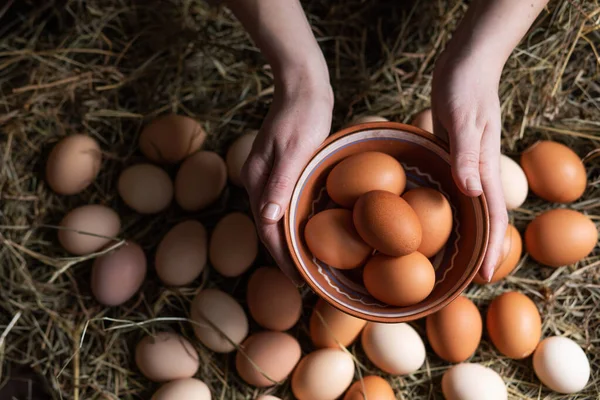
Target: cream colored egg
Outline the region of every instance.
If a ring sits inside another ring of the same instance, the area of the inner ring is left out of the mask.
[[[420,369],[425,360],[426,354],[424,343],[417,332],[409,325],[405,323],[379,323],[369,322],[363,330],[361,339],[363,348],[368,358],[375,366],[388,373],[396,375],[403,375],[413,373]]]
[[[259,396],[256,400],[281,400],[280,398],[270,395],[261,395],[263,396]]]
[[[85,255],[98,251],[103,247],[107,245],[118,235],[121,225],[120,219],[116,212],[106,206],[98,205],[86,205],[71,210],[62,220],[59,225],[64,229],[58,230],[58,239],[62,247],[69,252],[75,255]]]
[[[375,115],[367,115],[363,116],[360,116],[351,121],[347,126],[349,126],[361,124],[365,123],[382,122],[388,122],[389,120],[387,118]]]
[[[226,185],[227,177],[227,168],[223,159],[217,153],[209,151],[199,151],[185,159],[176,175],[175,184],[175,198],[180,207],[186,211],[198,211],[207,207],[216,201],[220,196]]]
[[[493,370],[478,364],[470,363],[464,363],[455,365],[444,373],[442,380],[442,390],[446,400],[507,400],[508,396],[505,384],[501,377]]]
[[[235,350],[235,346],[240,344],[246,337],[248,333],[248,319],[243,309],[237,301],[225,292],[215,289],[206,289],[199,292],[192,302],[190,316],[195,323],[193,325],[196,337],[207,347],[211,350],[218,353],[228,353]]]
[[[199,357],[196,351],[190,342],[182,336],[174,333],[166,332],[162,332],[152,336],[147,336],[140,341],[136,347],[135,354],[135,358],[136,364],[144,376],[153,381],[158,382],[162,382],[193,377],[199,367]]]
[[[578,392],[585,388],[588,382],[590,375],[590,364],[586,355],[580,346],[572,340],[565,337],[560,337],[556,336],[547,338],[540,342],[533,356],[533,364],[535,372],[539,379],[549,388],[559,393],[570,394]]]
[[[500,173],[506,207],[510,210],[520,207],[526,200],[528,193],[528,184],[526,176],[523,170],[518,163],[505,155],[501,155],[500,162]]]
[[[118,181],[118,190],[119,194],[123,200],[129,207],[142,214],[152,214],[157,213],[167,208],[171,203],[173,196],[173,184],[170,177],[163,169],[151,164],[138,164],[125,169],[121,174]]]
[[[163,385],[156,391],[151,400],[211,400],[211,394],[207,385],[203,382],[197,379],[191,378],[183,379],[173,381]]]
[[[227,215],[220,220],[215,227],[212,234],[209,245],[209,257],[212,267],[223,276],[230,277],[237,277],[246,271],[253,263],[258,253],[258,238],[253,221],[246,215],[238,212],[234,212]]]
[[[354,365],[352,357],[349,353],[338,349],[322,349],[313,352],[305,356],[300,362],[293,373],[291,386],[295,397],[299,400],[334,400],[341,396],[350,385],[354,375]]]
[[[428,108],[421,111],[414,116],[412,122],[411,120],[411,125],[418,127],[428,132],[433,133],[433,126],[432,109]]]
[[[258,134],[258,131],[254,130],[244,134],[235,140],[228,149],[226,156],[226,160],[228,175],[231,182],[238,186],[243,186],[241,175],[242,168],[252,148],[254,142]]]

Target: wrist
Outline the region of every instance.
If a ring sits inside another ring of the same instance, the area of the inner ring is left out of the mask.
[[[314,97],[329,104],[333,107],[333,93],[330,82],[328,69],[322,54],[317,57],[307,57],[304,61],[291,64],[283,65],[275,71],[275,84],[276,90],[280,91],[282,95],[286,97],[309,96]]]

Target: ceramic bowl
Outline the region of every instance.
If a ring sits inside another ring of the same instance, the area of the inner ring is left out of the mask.
[[[464,195],[455,184],[451,173],[449,149],[447,143],[428,132],[412,126],[390,122],[376,122],[356,125],[345,129],[329,137],[316,152],[304,169],[294,189],[290,205],[285,215],[285,233],[291,257],[302,277],[319,296],[338,309],[362,319],[379,322],[402,322],[418,319],[437,311],[459,296],[476,275],[486,252],[489,236],[489,215],[484,195],[474,198]],[[420,303],[407,307],[400,307],[383,304],[368,294],[362,282],[362,268],[342,271],[328,266],[314,257],[309,250],[304,239],[304,228],[308,220],[316,213],[337,206],[329,199],[325,186],[327,175],[335,165],[348,156],[366,151],[377,151],[387,153],[401,162],[404,167],[407,178],[407,190],[416,187],[431,187],[443,193],[449,200],[453,214],[453,231],[444,248],[436,255],[430,259],[436,271],[436,282],[432,293]]]

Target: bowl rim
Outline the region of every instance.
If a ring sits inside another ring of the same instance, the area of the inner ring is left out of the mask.
[[[485,194],[475,197],[480,204],[483,212],[484,236],[481,250],[476,262],[475,266],[463,283],[443,301],[432,307],[409,316],[399,317],[385,317],[375,316],[348,308],[334,301],[324,294],[312,281],[302,266],[297,256],[291,249],[292,245],[290,223],[290,210],[288,205],[284,213],[284,232],[289,255],[296,269],[314,293],[329,304],[339,310],[354,317],[373,322],[386,323],[395,323],[413,321],[434,313],[445,307],[461,295],[477,274],[486,256],[489,244],[490,226],[490,219],[488,206]],[[348,135],[358,132],[378,129],[399,130],[417,135],[441,147],[448,155],[450,150],[448,142],[420,128],[406,124],[388,121],[383,122],[371,122],[353,125],[342,129],[329,136],[315,151],[302,170],[301,175],[305,172],[306,168],[318,153],[332,143]],[[295,183],[293,192],[295,192],[298,182]]]

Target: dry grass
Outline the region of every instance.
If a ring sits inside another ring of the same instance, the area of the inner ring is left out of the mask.
[[[43,2],[10,0],[0,7],[0,244],[0,360],[0,380],[5,380],[14,366],[27,365],[43,376],[53,399],[144,399],[156,387],[137,373],[130,354],[134,344],[148,330],[173,329],[194,337],[185,319],[191,298],[203,286],[222,286],[243,300],[246,276],[232,282],[208,271],[196,286],[179,290],[163,289],[152,270],[140,294],[124,307],[102,308],[92,299],[89,288],[90,261],[68,258],[57,244],[55,225],[68,209],[89,202],[108,204],[118,210],[124,221],[123,237],[139,241],[150,254],[167,227],[186,217],[175,210],[153,217],[140,217],[126,209],[116,194],[115,179],[121,168],[139,159],[135,140],[145,120],[169,110],[197,117],[210,133],[208,146],[222,153],[231,140],[246,129],[259,127],[271,100],[272,78],[261,56],[227,10],[210,9],[200,1],[160,1],[92,0],[85,2],[58,0]],[[467,6],[461,1],[341,1],[309,0],[305,5],[315,32],[329,61],[336,99],[333,130],[360,114],[373,113],[404,122],[429,103],[433,63]],[[572,205],[600,221],[600,8],[598,0],[553,1],[511,58],[502,79],[503,149],[512,156],[540,137],[567,143],[585,158],[590,185],[583,198]],[[575,266],[556,269],[541,267],[524,255],[516,274],[496,286],[470,288],[467,293],[483,310],[496,294],[513,288],[534,298],[544,316],[543,335],[563,334],[576,340],[586,351],[592,365],[592,377],[586,390],[570,399],[600,398],[600,375],[600,252],[596,252]],[[61,197],[52,193],[43,182],[43,163],[49,148],[63,135],[86,131],[102,144],[105,160],[99,179],[81,196]],[[530,360],[512,361],[498,355],[486,340],[473,358],[504,375],[512,399],[565,399],[542,388],[534,375]],[[251,399],[259,392],[244,385],[236,375],[231,356],[216,356],[197,345],[202,361],[199,376],[212,387],[214,399]],[[440,377],[447,366],[430,352],[426,367],[409,377],[389,377],[400,399],[440,399]],[[217,206],[197,216],[209,229],[226,209],[247,210],[247,202],[241,191],[230,187]],[[520,230],[538,213],[553,206],[531,197],[523,208],[510,214]],[[293,332],[308,352],[306,318],[316,296],[305,292],[305,316]],[[350,349],[363,361],[362,374],[379,373],[364,358],[359,345]],[[272,390],[283,398],[291,398],[288,383]]]

